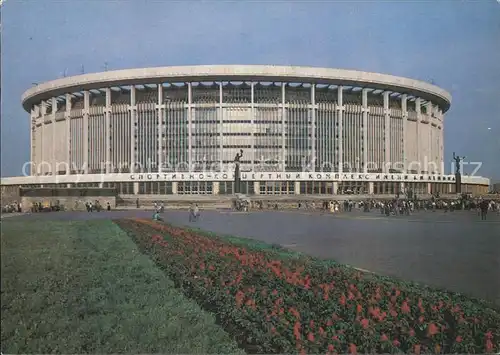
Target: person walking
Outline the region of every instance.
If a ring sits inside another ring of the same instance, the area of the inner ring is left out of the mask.
[[[481,220],[485,220],[487,219],[487,215],[489,206],[489,204],[487,200],[482,200],[480,204],[481,216]]]
[[[194,218],[194,204],[191,204],[189,208],[189,222],[192,222]]]
[[[194,220],[197,221],[199,217],[200,213],[199,208],[197,204],[195,204],[194,209]]]

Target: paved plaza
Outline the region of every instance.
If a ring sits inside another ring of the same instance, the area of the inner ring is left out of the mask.
[[[481,221],[475,212],[419,212],[409,216],[395,216],[387,217],[375,211],[369,213],[355,212],[333,215],[314,212],[284,211],[254,211],[246,212],[215,211],[202,211],[201,218],[192,225],[215,232],[253,238],[281,245],[322,258],[328,258],[366,270],[459,292],[488,300],[500,305],[500,216],[489,213],[487,221]],[[139,217],[151,218],[152,211],[113,211],[100,213],[72,212],[44,213],[15,217],[33,219],[73,219]],[[169,221],[178,225],[188,225],[188,211],[167,211],[162,215]]]

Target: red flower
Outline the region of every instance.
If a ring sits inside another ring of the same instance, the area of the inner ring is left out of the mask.
[[[458,343],[461,343],[462,341],[462,337],[461,336],[457,336],[455,341]]]
[[[300,332],[301,328],[301,324],[299,322],[295,322],[294,327],[294,335],[297,341],[301,339],[301,334]]]
[[[380,340],[384,342],[387,341],[388,341],[388,337],[384,334],[382,334]]]
[[[294,317],[298,319],[300,318],[300,314],[299,313],[295,308],[291,307],[289,310],[289,314],[290,312]]]
[[[323,328],[321,327],[319,327],[318,331],[320,335],[320,336],[324,336],[325,334],[325,332]]]
[[[401,312],[404,314],[406,314],[410,312],[410,308],[407,302],[408,301],[404,301],[402,304],[401,308]]]
[[[314,320],[311,320],[309,325],[311,329],[314,329],[315,323],[314,325]]]
[[[332,320],[330,319],[329,319],[326,324],[328,327],[332,326],[333,324]]]
[[[271,333],[274,334],[276,333],[276,328],[274,327],[271,328]]]
[[[411,328],[409,332],[409,335],[413,337],[414,335],[415,337],[415,332],[413,328]]]
[[[421,345],[419,344],[415,344],[414,347],[414,351],[415,355],[420,355],[421,347]]]
[[[396,339],[394,340],[393,341],[393,346],[395,347],[399,347],[400,346],[400,342]]]
[[[242,304],[244,296],[244,294],[241,290],[239,291],[238,291],[235,297],[237,306],[240,307]]]
[[[273,294],[274,296],[278,294],[278,292],[275,288],[272,292],[272,296]]]
[[[356,312],[359,313],[361,313],[363,308],[362,307],[360,304],[357,304]]]
[[[487,339],[485,343],[485,349],[487,353],[492,353],[494,348],[492,341],[489,339]]]
[[[423,323],[425,319],[423,316],[420,316],[419,319],[419,323]]]
[[[393,317],[397,317],[398,314],[393,308],[390,312],[391,316]]]
[[[485,337],[486,339],[490,339],[490,341],[493,337],[492,333],[491,331],[487,331],[489,332],[485,333]]]
[[[438,333],[439,333],[439,329],[434,323],[430,323],[428,327],[428,331],[427,332],[428,336],[432,336]]]
[[[333,353],[334,351],[334,346],[331,344],[329,344],[328,347],[328,352]]]
[[[315,338],[313,333],[311,332],[309,332],[308,335],[308,341],[313,342],[314,342]]]
[[[349,353],[354,355],[357,354],[357,349],[355,344],[351,343],[349,346]]]
[[[339,302],[341,305],[345,305],[346,303],[346,298],[344,294],[342,294],[339,300]]]
[[[360,322],[363,328],[366,329],[369,327],[369,320],[367,319],[362,319],[361,322]]]
[[[378,316],[378,320],[381,321],[383,321],[387,315],[387,314],[388,313],[384,312],[382,313]]]

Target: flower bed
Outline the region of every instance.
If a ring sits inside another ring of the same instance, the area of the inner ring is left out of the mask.
[[[500,351],[500,313],[479,301],[453,294],[360,272],[343,266],[306,257],[288,257],[277,249],[268,249],[245,247],[212,235],[145,220],[123,220],[116,223],[129,232],[141,249],[163,267],[189,297],[196,299],[204,307],[218,315],[219,320],[248,353],[368,353],[491,353]]]

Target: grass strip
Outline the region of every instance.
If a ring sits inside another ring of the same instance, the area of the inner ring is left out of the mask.
[[[171,281],[149,258],[138,251],[136,245],[120,228],[110,221],[101,220],[80,222],[52,221],[2,221],[1,252],[1,303],[2,307],[1,324],[1,353],[241,353],[236,344],[215,322],[214,316],[204,311],[194,302],[184,297]]]

